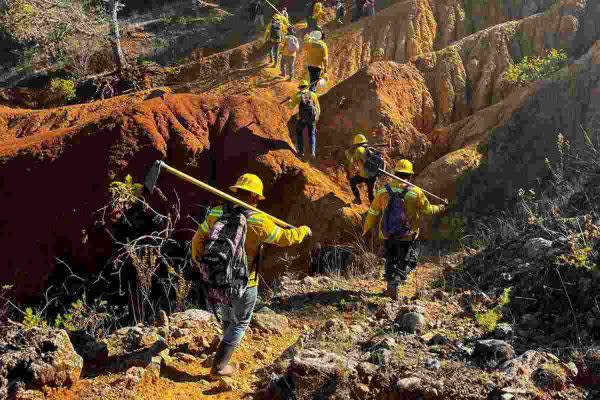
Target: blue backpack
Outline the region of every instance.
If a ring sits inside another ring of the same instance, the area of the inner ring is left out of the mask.
[[[394,192],[388,183],[385,188],[389,196],[388,204],[384,212],[382,222],[382,231],[386,239],[396,236],[402,237],[408,235],[411,231],[410,221],[407,216],[404,204],[404,196],[411,190],[408,186],[401,192]]]

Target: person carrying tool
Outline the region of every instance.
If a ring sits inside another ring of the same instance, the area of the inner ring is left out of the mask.
[[[199,269],[204,281],[219,275],[237,277],[231,287],[221,292],[208,292],[208,299],[214,293],[224,294],[230,301],[219,302],[223,326],[223,336],[214,357],[210,374],[213,379],[232,376],[238,369],[229,363],[233,353],[240,343],[251,320],[258,294],[258,280],[257,269],[259,265],[260,248],[263,243],[286,247],[303,242],[306,237],[312,235],[311,229],[307,226],[291,229],[280,228],[265,214],[251,211],[239,206],[216,207],[210,210],[205,220],[199,227],[192,240],[192,257]],[[255,208],[259,201],[264,200],[262,180],[257,176],[252,174],[243,174],[230,189],[238,199]],[[231,255],[224,261],[222,254]]]
[[[288,102],[290,108],[300,107],[299,109],[296,126],[296,134],[297,138],[296,145],[299,157],[304,157],[304,139],[303,134],[305,126],[308,130],[309,144],[311,148],[311,155],[312,159],[316,159],[316,124],[320,115],[320,106],[318,98],[314,92],[309,90],[309,82],[303,79],[298,86],[299,90]]]
[[[343,0],[337,0],[336,5],[336,20],[339,24],[343,24],[343,22],[346,12],[346,8],[344,3]]]
[[[366,183],[369,201],[372,203],[374,199],[374,189],[376,181],[379,175],[378,169],[384,167],[383,159],[380,152],[368,146],[368,141],[365,135],[359,134],[353,137],[354,152],[346,151],[346,157],[349,162],[349,166],[346,170],[354,197],[354,204],[361,204],[361,199],[358,185]],[[353,171],[357,171],[356,175],[352,176]]]
[[[310,91],[315,92],[322,73],[326,73],[328,66],[328,48],[324,40],[325,38],[323,32],[319,31],[314,31],[305,37],[304,46],[306,64],[310,81]]]
[[[279,50],[280,44],[283,40],[284,37],[287,32],[288,25],[288,21],[283,15],[279,14],[275,14],[272,18],[270,25],[267,28],[265,35],[265,39],[267,43],[271,64],[276,67],[278,62],[279,56]]]
[[[257,0],[254,7],[254,25],[256,26],[260,26],[260,30],[261,29],[265,26],[264,17],[264,10],[262,2],[262,0]]]
[[[290,75],[288,79],[290,82],[293,78],[294,72],[294,68],[296,57],[297,51],[299,50],[300,46],[298,38],[295,35],[295,31],[293,27],[288,28],[288,34],[285,39],[281,44],[281,76],[285,78],[286,73]]]
[[[434,215],[446,211],[446,205],[431,205],[420,188],[395,180],[376,193],[364,224],[363,235],[367,234],[379,221],[379,235],[384,241],[385,275],[387,283],[386,295],[394,300],[398,299],[398,288],[401,282],[406,280],[409,272],[416,268],[418,255],[416,239],[419,233],[420,215]],[[408,182],[413,175],[413,165],[409,160],[403,159],[397,162],[394,169],[394,175]]]
[[[366,17],[367,16],[374,16],[376,12],[375,9],[375,0],[364,0],[364,2],[362,6],[362,15]]]

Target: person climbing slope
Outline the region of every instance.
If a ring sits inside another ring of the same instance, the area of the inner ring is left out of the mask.
[[[285,39],[281,44],[281,76],[285,77],[287,72],[289,75],[289,82],[293,79],[294,72],[294,68],[296,57],[297,52],[300,47],[299,41],[295,35],[295,31],[293,27],[288,28],[288,34]]]
[[[384,241],[385,275],[387,283],[386,295],[394,300],[398,299],[398,287],[402,281],[406,280],[409,272],[416,268],[418,254],[416,242],[419,233],[420,215],[434,215],[445,211],[445,205],[431,205],[421,189],[395,180],[376,193],[364,224],[363,235],[366,235],[379,221],[379,235]],[[409,182],[413,174],[413,165],[409,160],[403,159],[396,163],[393,174]]]
[[[343,22],[346,12],[346,8],[344,3],[343,0],[337,0],[336,5],[336,20],[339,24],[343,24]]]
[[[308,226],[292,229],[279,228],[267,215],[228,205],[220,207],[216,207],[210,210],[205,220],[199,227],[192,240],[192,256],[205,283],[209,281],[209,272],[216,271],[226,276],[225,269],[215,269],[215,263],[222,260],[222,254],[233,254],[225,262],[232,266],[226,270],[236,277],[230,291],[208,291],[208,298],[221,296],[220,308],[223,325],[223,336],[214,356],[210,375],[213,379],[231,376],[237,371],[229,362],[236,348],[240,343],[251,320],[258,294],[258,271],[260,248],[263,243],[284,247],[300,243],[308,236],[313,234]],[[265,198],[263,194],[263,184],[258,176],[244,173],[230,190],[237,194],[237,198],[254,207]]]
[[[305,37],[304,44],[305,59],[310,81],[310,91],[315,92],[322,73],[326,73],[328,66],[328,48],[324,40],[325,39],[324,34],[320,31],[314,31]]]
[[[298,116],[296,126],[296,134],[297,138],[296,145],[299,157],[304,157],[304,142],[303,133],[305,126],[308,130],[309,144],[311,148],[311,155],[312,159],[316,159],[316,124],[320,115],[320,106],[318,98],[316,94],[309,90],[309,84],[307,80],[302,80],[297,88],[301,89],[289,100],[288,104],[290,108],[299,107]]]
[[[267,28],[265,35],[265,39],[267,43],[267,47],[269,52],[270,60],[273,67],[276,67],[278,62],[279,56],[279,51],[280,45],[283,40],[284,36],[286,35],[289,22],[283,15],[279,14],[275,14],[272,18],[271,22]]]
[[[384,163],[381,153],[374,149],[368,146],[368,141],[365,135],[359,134],[353,137],[354,150],[351,153],[346,150],[346,157],[349,162],[349,166],[346,171],[348,175],[355,204],[361,204],[361,200],[358,185],[366,183],[369,201],[372,203],[374,199],[374,189],[376,181],[379,175],[378,168],[384,168]],[[352,176],[353,171],[357,171],[356,175]]]
[[[254,7],[254,25],[258,27],[259,25],[261,30],[265,25],[264,20],[264,10],[262,2],[262,0],[257,0]]]

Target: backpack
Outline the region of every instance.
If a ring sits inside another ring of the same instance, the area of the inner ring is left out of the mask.
[[[229,207],[224,207],[224,213],[216,222],[209,233],[209,237],[205,243],[205,251],[200,261],[203,284],[207,291],[207,301],[213,305],[218,304],[230,305],[232,299],[240,299],[247,287],[249,279],[249,271],[245,247],[247,228],[247,220],[253,213],[252,211]]]
[[[315,103],[311,95],[313,93],[307,90],[300,93],[299,112],[299,116],[302,121],[311,123],[315,121],[317,116],[317,112]]]
[[[274,19],[271,23],[270,30],[270,34],[271,42],[281,42],[282,38],[282,29],[281,22],[278,22],[280,21]]]
[[[407,186],[403,191],[399,193],[392,190],[389,184],[385,184],[385,188],[389,196],[388,204],[384,212],[381,225],[383,234],[386,239],[389,239],[393,236],[403,237],[411,232],[411,227],[406,212],[404,204],[404,198],[411,188]]]
[[[367,178],[372,178],[377,176],[380,174],[379,169],[385,169],[385,162],[381,153],[377,150],[371,147],[366,147],[366,156],[364,164],[364,168],[365,172]]]
[[[287,39],[287,46],[289,53],[293,53],[292,54],[298,51],[300,47],[298,39],[294,36],[288,36]]]

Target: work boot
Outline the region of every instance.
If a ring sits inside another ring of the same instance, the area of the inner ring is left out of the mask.
[[[385,292],[385,295],[395,301],[398,300],[398,288],[396,287],[388,286]]]
[[[230,377],[237,372],[237,368],[234,366],[229,364],[232,355],[236,347],[237,346],[225,344],[222,340],[213,358],[213,362],[210,373],[211,378],[216,379],[223,377]]]

